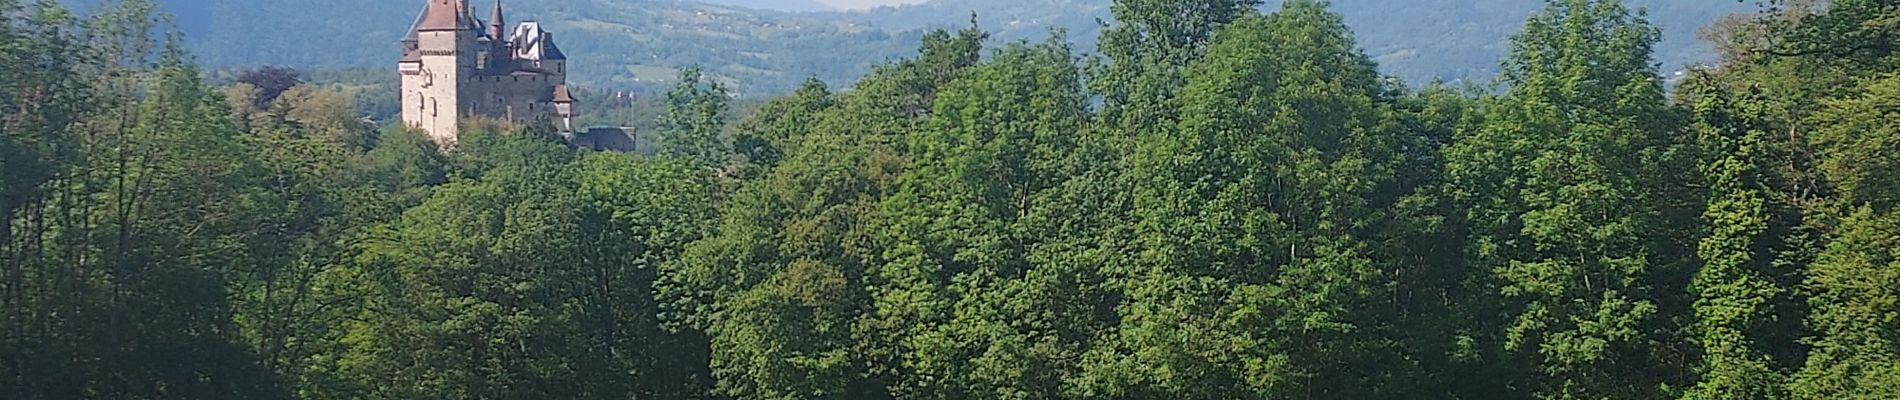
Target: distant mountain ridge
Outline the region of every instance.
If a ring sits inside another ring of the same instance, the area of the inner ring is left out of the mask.
[[[1344,15],[1366,53],[1379,61],[1384,72],[1405,78],[1409,83],[1422,84],[1430,80],[1486,79],[1495,74],[1498,63],[1507,52],[1509,37],[1521,28],[1525,19],[1543,7],[1543,0],[1331,0],[1332,8]],[[1109,20],[1111,0],[934,0],[927,3],[871,10],[863,19],[870,26],[886,29],[916,29],[920,27],[956,27],[967,25],[972,12],[976,12],[980,24],[1005,40],[1038,38],[1046,35],[1049,26],[1063,28],[1081,49],[1092,50],[1101,27],[1097,20]],[[1633,7],[1647,9],[1649,19],[1664,30],[1665,41],[1657,47],[1657,60],[1666,72],[1715,59],[1712,48],[1694,38],[1696,30],[1725,15],[1756,10],[1749,2],[1725,0],[1624,0]],[[1284,0],[1264,0],[1263,10],[1277,10]]]
[[[1112,0],[936,0],[921,4],[849,12],[821,11],[830,8],[813,0],[707,0],[717,5],[680,0],[580,0],[548,1],[504,0],[511,21],[538,20],[556,34],[572,61],[575,83],[589,87],[651,91],[668,81],[678,68],[697,65],[735,86],[742,95],[761,96],[785,93],[809,76],[840,85],[849,83],[873,64],[912,54],[924,28],[967,26],[974,11],[982,28],[995,32],[998,41],[1042,38],[1053,28],[1065,31],[1082,51],[1091,51]],[[272,64],[303,68],[380,67],[394,64],[397,42],[424,3],[420,0],[160,0],[162,7],[176,15],[200,62],[213,67]],[[1356,30],[1360,44],[1386,71],[1416,85],[1430,79],[1488,79],[1524,19],[1541,6],[1543,0],[1333,0],[1334,6]],[[1666,40],[1658,49],[1658,60],[1668,70],[1713,59],[1711,49],[1693,39],[1694,30],[1725,14],[1751,9],[1734,1],[1629,0],[1651,10],[1650,18],[1666,30]],[[491,2],[474,0],[482,16]]]
[[[765,10],[795,12],[805,12],[838,11],[839,9],[814,0],[701,0],[709,4]]]

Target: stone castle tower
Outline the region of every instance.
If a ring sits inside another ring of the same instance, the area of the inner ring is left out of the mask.
[[[571,133],[574,101],[566,85],[566,57],[555,44],[551,34],[542,30],[537,22],[524,22],[509,30],[504,21],[501,1],[497,0],[487,22],[476,19],[467,0],[426,0],[427,4],[402,44],[402,56],[398,64],[401,79],[402,117],[405,124],[428,133],[435,141],[446,146],[455,143],[460,133],[460,122],[464,117],[479,116],[522,122],[547,118],[564,134]]]

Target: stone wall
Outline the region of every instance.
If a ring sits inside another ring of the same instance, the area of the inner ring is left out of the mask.
[[[465,109],[460,93],[461,81],[472,77],[474,70],[473,52],[468,51],[474,44],[472,35],[465,31],[438,30],[420,32],[420,68],[403,76],[403,96],[405,122],[429,133],[438,143],[453,144],[459,135],[460,110]]]
[[[552,95],[556,86],[562,83],[553,77],[545,75],[510,75],[508,76],[479,76],[465,82],[463,100],[471,106],[467,109],[475,115],[518,121],[530,121],[537,118],[551,115],[553,110]]]

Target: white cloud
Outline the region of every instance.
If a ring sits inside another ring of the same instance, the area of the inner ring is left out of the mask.
[[[867,9],[879,6],[920,3],[929,0],[816,0],[819,2],[833,7],[845,9]]]

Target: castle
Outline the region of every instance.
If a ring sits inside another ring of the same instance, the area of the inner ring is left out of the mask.
[[[467,0],[427,0],[427,4],[402,43],[402,56],[398,64],[401,80],[402,119],[406,125],[424,131],[437,142],[446,146],[455,143],[460,133],[460,122],[464,117],[477,116],[524,122],[546,118],[564,135],[573,132],[574,101],[566,85],[566,57],[555,44],[551,34],[542,30],[537,22],[524,22],[507,31],[500,0],[496,2],[490,18],[486,22],[476,19]]]

